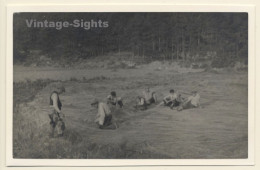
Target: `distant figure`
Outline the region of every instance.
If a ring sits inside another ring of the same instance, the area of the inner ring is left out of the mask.
[[[59,86],[56,91],[53,91],[50,96],[50,105],[53,109],[52,113],[50,114],[49,114],[51,130],[51,137],[54,137],[55,128],[57,131],[58,137],[63,136],[63,133],[65,129],[65,124],[63,120],[63,119],[65,116],[61,111],[62,104],[60,100],[59,95],[65,92],[65,88],[63,86]]]
[[[182,101],[182,99],[181,94],[176,93],[172,88],[169,92],[170,93],[166,96],[165,96],[163,100],[159,105],[169,106],[172,110],[173,107],[176,107],[180,105]]]
[[[145,90],[144,92],[143,90],[143,94],[145,101],[146,105],[149,105],[153,103],[157,103],[157,98],[155,92],[151,92],[149,87],[148,86]]]
[[[95,121],[100,129],[111,129],[113,130],[118,128],[117,124],[116,123],[112,123],[112,114],[110,109],[106,103],[100,102],[99,101],[95,99],[91,104],[91,106],[97,108],[98,110],[98,112],[96,116],[96,120]]]
[[[144,97],[138,96],[136,102],[136,109],[145,110],[147,109],[147,105],[145,101]]]
[[[110,104],[115,106],[119,106],[121,109],[123,107],[123,103],[121,97],[117,97],[115,90],[114,92],[113,90],[107,98],[107,104]]]
[[[181,106],[179,106],[177,110],[180,111],[184,109],[195,108],[201,107],[200,106],[200,96],[198,92],[197,91],[193,91],[191,96],[190,96],[185,100],[182,102]]]

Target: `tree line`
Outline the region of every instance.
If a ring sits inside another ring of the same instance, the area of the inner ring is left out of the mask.
[[[13,22],[14,46],[14,62],[25,60],[30,50],[39,50],[44,54],[48,54],[53,60],[74,56],[75,59],[80,58],[84,59],[101,56],[111,52],[117,53],[121,58],[121,52],[125,51],[130,52],[138,58],[149,60],[195,61],[203,59],[215,60],[216,65],[228,65],[236,61],[241,61],[247,64],[248,56],[248,13],[174,13],[169,12],[161,13],[156,12],[130,13],[105,13],[98,13],[15,13]],[[83,19],[84,21],[93,20],[97,20],[107,21],[110,25],[106,28],[92,28],[88,30],[80,28],[69,27],[58,30],[51,28],[28,28],[25,21],[27,19],[55,21],[65,21],[72,22],[76,19]]]

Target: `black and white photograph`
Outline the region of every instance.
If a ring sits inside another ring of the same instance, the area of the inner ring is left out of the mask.
[[[15,12],[13,16],[13,73],[12,154],[14,159],[177,159],[248,159],[248,114],[248,34],[248,12]]]

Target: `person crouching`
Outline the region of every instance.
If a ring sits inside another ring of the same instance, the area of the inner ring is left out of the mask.
[[[91,103],[91,106],[97,108],[98,112],[96,116],[96,120],[95,121],[100,129],[111,129],[113,130],[118,128],[117,124],[112,122],[112,113],[109,107],[106,103],[101,102],[96,99]]]

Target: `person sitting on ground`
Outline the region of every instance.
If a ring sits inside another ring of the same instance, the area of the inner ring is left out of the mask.
[[[147,106],[148,105],[149,105],[153,103],[157,103],[157,97],[155,93],[156,92],[151,92],[149,87],[148,86],[145,90],[144,92],[143,90],[143,95]]]
[[[158,105],[162,105],[171,107],[175,101],[175,100],[177,97],[177,95],[173,89],[172,88],[169,92],[169,94],[163,98],[163,101]]]
[[[91,103],[91,106],[97,108],[98,110],[98,114],[97,112],[95,123],[97,123],[98,127],[101,129],[113,129],[113,130],[118,128],[117,124],[116,123],[112,123],[112,113],[109,107],[106,103],[100,102],[96,99]]]
[[[66,91],[65,90],[64,86],[60,85],[59,85],[56,90],[57,91],[53,91],[50,96],[50,105],[53,109],[52,113],[50,114],[49,114],[51,130],[51,137],[54,137],[55,128],[57,131],[58,137],[63,136],[63,133],[65,129],[65,124],[63,120],[63,119],[65,116],[61,111],[62,104],[60,100],[59,95]]]
[[[136,102],[136,109],[145,110],[147,109],[147,107],[144,97],[138,96]]]
[[[182,101],[182,99],[181,94],[176,93],[172,88],[171,90],[170,90],[168,95],[164,97],[163,101],[158,105],[161,106],[159,105],[169,106],[172,110],[174,106],[175,107],[179,106]]]
[[[185,100],[182,102],[181,106],[179,106],[177,110],[180,111],[184,109],[195,108],[201,107],[200,106],[200,96],[198,92],[197,91],[193,91],[191,96],[190,96]]]
[[[121,109],[123,107],[123,103],[121,97],[117,97],[115,90],[114,92],[113,90],[107,98],[107,104],[110,104],[115,106],[119,106]]]
[[[184,98],[180,95],[182,94],[177,94],[177,99],[176,97],[175,103],[173,107],[176,107],[181,105],[184,101]]]

